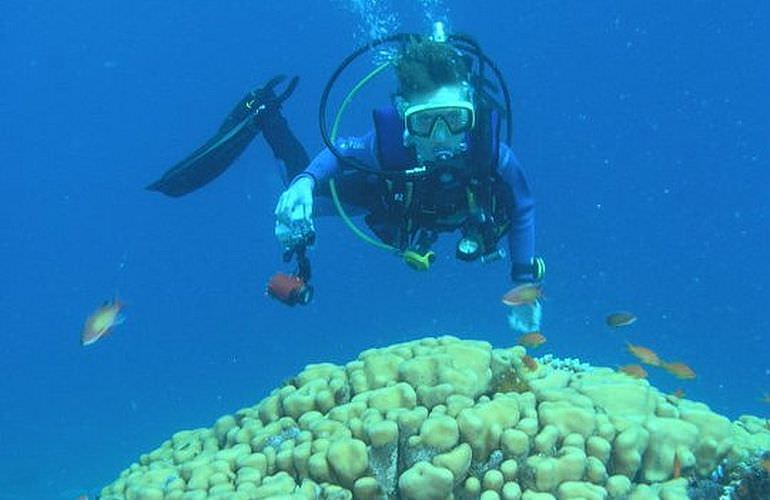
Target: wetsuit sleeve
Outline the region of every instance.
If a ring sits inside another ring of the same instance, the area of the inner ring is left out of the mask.
[[[534,255],[535,238],[534,234],[535,222],[534,200],[527,177],[518,160],[510,147],[505,144],[501,144],[499,153],[498,172],[510,191],[511,195],[508,199],[511,224],[508,236],[509,240],[509,250],[512,263],[512,269],[527,267],[532,263]],[[512,280],[517,281],[530,281],[534,279],[531,273],[512,272]]]
[[[328,148],[324,148],[321,152],[316,155],[304,171],[297,175],[294,180],[301,176],[309,176],[314,180],[316,189],[321,186],[325,186],[330,179],[339,175],[342,171],[340,162],[337,158]],[[377,164],[376,155],[374,149],[374,134],[371,132],[363,136],[341,139],[337,140],[337,147],[343,155],[347,155],[354,156],[366,164],[376,168]]]
[[[307,168],[295,177],[292,183],[302,177],[310,177],[314,182],[314,215],[321,216],[334,215],[338,213],[332,201],[328,180],[335,178],[340,201],[348,215],[359,215],[366,212],[372,201],[377,196],[377,191],[371,183],[370,177],[341,163],[328,148],[324,148],[310,163]],[[337,140],[337,147],[344,156],[353,156],[371,168],[379,168],[379,164],[376,158],[374,133],[370,133],[363,136]]]

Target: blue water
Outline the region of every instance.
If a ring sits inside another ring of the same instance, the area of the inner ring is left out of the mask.
[[[2,5],[0,65],[0,284],[0,498],[69,498],[101,488],[138,457],[180,429],[208,426],[219,416],[253,404],[309,362],[350,360],[363,349],[441,333],[485,339],[500,347],[514,344],[499,297],[508,289],[508,265],[466,265],[453,259],[453,237],[443,239],[439,261],[429,273],[415,274],[393,257],[361,243],[334,218],[317,220],[318,242],[312,254],[317,299],[307,308],[288,308],[264,296],[265,281],[277,270],[287,270],[273,236],[273,208],[282,188],[278,166],[260,137],[220,179],[186,198],[170,199],[142,188],[207,138],[245,91],[279,73],[300,74],[301,84],[284,109],[295,131],[312,154],[321,148],[316,119],[319,94],[332,70],[361,40],[361,18],[335,2],[66,2],[9,0]],[[670,392],[682,386],[688,395],[729,416],[769,413],[759,398],[770,389],[769,321],[770,165],[769,10],[765,2],[484,2],[485,12],[467,2],[445,2],[453,28],[474,35],[503,70],[513,93],[515,129],[513,145],[530,174],[538,202],[538,251],[548,261],[544,329],[549,341],[541,351],[611,366],[630,362],[623,340],[653,347],[664,357],[685,360],[698,372],[697,380],[683,383],[655,370],[651,382]],[[86,315],[117,292],[126,303],[127,321],[109,337],[86,349],[79,346],[79,332]],[[424,17],[413,1],[383,7],[396,13],[402,30],[425,32]],[[636,312],[640,321],[623,331],[609,331],[602,322],[606,313],[620,308]],[[356,121],[347,133],[363,132]],[[355,103],[363,117],[368,104]]]

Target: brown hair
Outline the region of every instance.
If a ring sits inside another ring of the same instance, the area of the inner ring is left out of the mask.
[[[460,53],[449,44],[425,39],[410,41],[402,51],[395,64],[395,69],[399,85],[398,94],[406,97],[435,90],[441,86],[458,84],[468,80],[470,69],[467,62]]]

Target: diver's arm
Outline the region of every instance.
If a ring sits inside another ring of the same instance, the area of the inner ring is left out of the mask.
[[[306,177],[313,181],[314,189],[331,178],[335,176],[340,169],[340,164],[336,157],[326,147],[312,159],[309,165],[292,180],[290,184],[294,184],[299,178]]]
[[[340,199],[347,212],[356,212],[366,205],[365,197],[372,196],[373,190],[360,183],[350,183],[350,179],[360,179],[361,173],[355,170],[349,171],[327,147],[316,156],[304,170],[293,178],[279,200],[275,213],[279,220],[291,220],[299,217],[308,219],[312,216],[337,214],[330,198],[329,180],[335,177],[339,182]],[[374,144],[373,132],[364,136],[338,140],[337,145],[342,155],[353,156],[369,165],[377,166]]]
[[[339,175],[343,170],[340,160],[327,148],[325,148],[316,155],[304,171],[295,177],[292,183],[298,178],[302,176],[309,176],[314,182],[315,189],[326,186],[329,180]],[[340,139],[336,141],[337,147],[342,155],[355,157],[360,161],[375,168],[378,164],[374,147],[374,134],[371,132],[363,136]]]
[[[498,173],[507,185],[511,193],[509,212],[511,225],[508,236],[509,240],[509,248],[512,265],[512,280],[517,281],[533,281],[535,277],[530,273],[517,271],[521,269],[530,269],[533,261],[535,238],[534,232],[535,222],[534,199],[525,173],[510,147],[505,144],[500,144],[498,168]]]

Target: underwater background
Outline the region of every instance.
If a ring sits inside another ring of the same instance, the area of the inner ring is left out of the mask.
[[[537,251],[547,260],[543,330],[549,342],[535,351],[612,367],[632,362],[624,341],[651,347],[665,358],[685,361],[699,374],[695,380],[680,382],[661,370],[651,371],[650,382],[668,392],[678,389],[733,419],[745,413],[768,417],[770,406],[760,399],[770,391],[769,307],[770,181],[770,4],[754,1],[611,2],[501,1],[306,1],[68,2],[7,0],[0,18],[0,215],[0,498],[67,498],[96,493],[136,459],[180,429],[210,426],[217,417],[255,403],[310,362],[344,363],[365,349],[431,335],[449,334],[509,346],[515,343],[500,296],[509,288],[509,263],[465,264],[454,259],[455,236],[442,236],[437,264],[427,273],[414,273],[394,257],[360,242],[336,217],[317,218],[318,241],[312,253],[316,297],[310,306],[290,308],[265,296],[265,283],[274,272],[290,270],[273,235],[273,208],[283,188],[279,166],[260,136],[229,171],[201,190],[176,200],[143,188],[209,137],[245,92],[278,74],[300,75],[300,86],[284,106],[284,114],[311,155],[320,150],[317,103],[326,81],[342,59],[372,36],[401,31],[427,33],[430,20],[446,19],[452,31],[471,34],[503,71],[514,98],[514,149],[530,175],[537,202]],[[117,294],[126,304],[126,322],[97,344],[81,348],[78,335],[88,313]],[[362,98],[343,125],[343,135],[365,133],[372,103]],[[610,331],[603,318],[614,310],[632,310],[640,319],[628,328]],[[384,76],[369,92],[386,100],[394,79]]]

